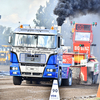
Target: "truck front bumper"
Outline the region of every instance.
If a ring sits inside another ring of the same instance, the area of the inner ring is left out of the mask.
[[[19,76],[26,77],[41,78],[57,78],[58,71],[58,67],[55,66],[57,65],[46,65],[46,67],[32,66],[21,66],[20,68],[18,63],[12,63],[12,65],[10,65],[10,75],[13,76]]]

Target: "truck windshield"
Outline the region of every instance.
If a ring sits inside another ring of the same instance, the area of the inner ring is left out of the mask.
[[[90,41],[90,33],[84,32],[76,32],[75,37],[75,41]]]
[[[56,36],[46,35],[39,35],[25,34],[13,34],[13,46],[21,46],[25,47],[23,46],[28,47],[35,47],[48,48],[56,48],[57,44],[55,41],[56,41],[57,37]]]

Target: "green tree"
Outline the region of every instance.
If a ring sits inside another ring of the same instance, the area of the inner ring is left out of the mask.
[[[36,26],[41,26],[39,27],[43,26],[47,28],[52,28],[50,27],[56,24],[56,17],[53,13],[53,11],[55,7],[57,4],[57,0],[49,0],[49,2],[46,2],[46,7],[40,6],[40,7],[37,12],[36,17],[37,18],[32,21],[34,22]]]

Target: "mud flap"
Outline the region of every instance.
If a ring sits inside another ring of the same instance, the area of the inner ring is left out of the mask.
[[[81,67],[80,77],[81,81],[87,81],[87,67]]]

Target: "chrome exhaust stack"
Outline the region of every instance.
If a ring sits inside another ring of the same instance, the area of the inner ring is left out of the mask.
[[[58,26],[58,33],[61,33],[61,26]]]

